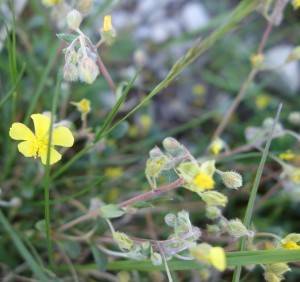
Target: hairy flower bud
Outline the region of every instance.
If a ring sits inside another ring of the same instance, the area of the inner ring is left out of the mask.
[[[88,57],[86,57],[82,59],[82,60],[79,64],[79,76],[80,80],[89,84],[92,84],[95,80],[99,74],[99,69],[94,60]]]
[[[133,245],[133,241],[124,233],[118,232],[114,232],[113,237],[114,241],[118,244],[119,248],[123,250],[130,250]]]
[[[291,112],[288,116],[288,120],[292,125],[299,126],[300,124],[300,112]]]
[[[227,202],[228,202],[228,198],[224,195],[216,191],[207,191],[205,192],[199,193],[199,194],[204,202],[205,201],[208,205],[224,206],[222,207],[226,206]]]
[[[158,266],[162,264],[162,258],[160,254],[156,252],[152,252],[150,257],[151,261],[154,266]]]
[[[239,173],[232,171],[228,171],[226,172],[222,172],[221,175],[222,180],[225,186],[230,189],[237,189],[241,187],[242,185],[242,177]]]
[[[237,239],[244,236],[252,237],[254,236],[254,232],[247,229],[242,222],[238,219],[232,219],[234,220],[229,220],[227,225],[228,231],[232,237],[233,236],[236,240]]]
[[[160,148],[156,146],[154,148],[149,151],[149,154],[150,158],[163,157],[164,155]]]
[[[167,152],[172,155],[176,155],[182,150],[182,146],[181,145],[176,139],[171,137],[168,137],[164,139],[162,143],[164,148],[166,151]]]
[[[63,76],[66,81],[76,81],[78,78],[78,70],[75,64],[71,63],[67,63],[64,65]]]
[[[265,280],[268,282],[280,282],[282,279],[275,274],[271,272],[265,272],[264,275]]]
[[[221,214],[221,210],[218,207],[210,205],[207,205],[206,208],[206,217],[212,220],[219,218]]]
[[[79,0],[77,7],[80,12],[84,14],[87,14],[92,8],[93,4],[93,0]]]
[[[174,227],[177,220],[177,218],[174,214],[170,213],[166,215],[164,219],[166,224],[171,227]]]
[[[266,272],[270,272],[275,274],[276,275],[280,277],[283,277],[284,273],[291,271],[291,270],[287,264],[285,263],[271,263],[273,264],[268,264],[265,266]]]
[[[76,30],[78,29],[82,21],[82,15],[78,11],[73,9],[73,10],[68,13],[67,17],[67,21],[68,25],[71,29]]]

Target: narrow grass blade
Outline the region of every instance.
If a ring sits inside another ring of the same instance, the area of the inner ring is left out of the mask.
[[[19,75],[16,80],[15,84],[13,86],[8,92],[8,93],[4,95],[4,96],[0,101],[0,110],[1,108],[7,101],[12,95],[15,91],[18,85],[21,80],[22,77],[25,70],[25,64],[24,64]]]
[[[268,136],[267,142],[264,149],[263,153],[253,185],[247,207],[244,220],[244,224],[248,229],[250,225],[253,209],[258,188],[262,174],[264,166],[268,153],[272,139],[276,124],[277,124],[282,107],[281,103],[278,108],[276,116],[271,130]],[[241,266],[239,266],[235,268],[233,275],[233,280],[231,281],[237,282],[239,281],[241,272]],[[244,251],[246,240],[243,236],[240,240],[239,249],[240,251]]]
[[[50,57],[46,66],[42,74],[40,80],[39,78],[39,83],[35,92],[33,95],[27,111],[24,121],[25,124],[28,124],[29,120],[30,117],[34,110],[38,100],[43,91],[44,88],[50,72],[54,61],[56,56],[56,53],[58,49],[59,43],[56,43],[52,48],[50,52]]]
[[[300,262],[300,250],[265,250],[261,251],[250,251],[232,252],[226,253],[227,267],[245,265],[266,264],[282,262],[288,263],[289,262]],[[110,262],[107,267],[108,270],[114,270],[119,271],[124,270],[131,271],[129,270],[146,271],[160,271],[164,270],[164,265],[159,266],[155,266],[149,261],[120,260]],[[168,261],[168,265],[171,271],[184,270],[197,270],[209,267],[194,260],[190,261],[186,261],[182,260],[173,259]],[[87,265],[80,265],[74,266],[78,270],[86,270],[97,269],[98,266],[95,264],[91,264]],[[62,265],[58,267],[58,269],[66,271],[68,270],[68,266]]]
[[[45,209],[46,234],[47,242],[48,258],[49,256],[49,263],[52,264],[53,262],[52,246],[51,239],[51,231],[50,214],[50,210],[49,206],[50,206],[49,200],[50,190],[50,154],[52,138],[53,126],[53,122],[56,111],[57,106],[61,80],[60,80],[58,76],[55,91],[55,92],[52,105],[51,115],[51,119],[49,131],[49,135],[47,151],[47,159],[45,169],[45,187],[44,191]]]
[[[47,277],[43,271],[40,265],[36,262],[31,254],[27,249],[17,233],[11,225],[3,213],[1,209],[0,210],[0,220],[1,224],[7,232],[9,236],[18,250],[20,254],[24,259],[33,272],[40,280],[41,281],[49,281]]]

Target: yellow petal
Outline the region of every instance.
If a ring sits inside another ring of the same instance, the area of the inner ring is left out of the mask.
[[[35,157],[36,155],[36,151],[34,149],[34,143],[31,141],[24,141],[18,144],[18,148],[19,152],[23,154],[26,157]]]
[[[30,140],[35,139],[35,136],[31,130],[25,125],[21,123],[13,123],[10,129],[9,134],[10,137],[15,140]]]
[[[210,260],[212,264],[216,269],[220,271],[224,271],[226,268],[226,257],[224,249],[220,247],[213,247],[210,251],[209,257],[210,255]]]
[[[61,154],[57,153],[59,152],[52,148],[50,150],[50,160],[49,164],[51,165],[57,162],[61,159]],[[46,148],[42,150],[41,149],[39,153],[41,157],[42,162],[45,166],[47,163],[47,148]]]
[[[52,141],[51,145],[54,145],[66,147],[71,147],[74,143],[74,138],[70,130],[66,127],[58,127],[54,129],[52,133]]]
[[[31,117],[33,119],[35,131],[37,138],[42,139],[46,136],[47,136],[49,131],[51,120],[50,118],[44,115],[40,114],[32,114]]]

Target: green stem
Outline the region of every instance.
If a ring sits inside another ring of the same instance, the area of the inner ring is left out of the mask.
[[[282,106],[282,104],[280,104],[278,108],[276,116],[271,130],[268,136],[267,144],[266,144],[256,175],[251,192],[246,211],[244,221],[244,225],[248,228],[249,228],[251,221],[252,214],[256,196],[261,177],[270,146],[275,128],[276,125],[278,121]],[[237,282],[240,280],[241,270],[241,266],[236,266],[233,275],[233,280],[231,281]],[[242,237],[240,241],[239,247],[239,251],[243,251],[244,250],[246,245],[246,241],[245,237]]]

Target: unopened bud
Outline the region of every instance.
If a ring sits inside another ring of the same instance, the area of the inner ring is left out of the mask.
[[[181,145],[176,139],[171,137],[168,137],[164,139],[162,143],[165,150],[172,155],[176,155],[182,150],[182,146]]]
[[[204,202],[205,201],[208,205],[224,206],[222,207],[226,206],[227,202],[228,202],[228,198],[224,195],[216,191],[207,191],[205,192],[199,193],[199,194]]]
[[[171,227],[174,227],[177,220],[177,218],[174,214],[170,213],[166,215],[164,219],[166,224]]]
[[[114,241],[118,244],[119,248],[123,250],[130,250],[133,245],[133,241],[124,233],[118,232],[114,232],[113,237]]]
[[[76,81],[78,78],[78,70],[75,64],[71,63],[67,63],[64,65],[63,76],[66,81]]]
[[[11,206],[16,207],[20,207],[22,202],[22,200],[18,197],[13,197],[10,202]]]
[[[206,208],[206,217],[212,220],[219,218],[221,214],[221,210],[218,207],[210,205],[207,205]]]
[[[93,4],[93,0],[79,0],[77,7],[80,12],[84,14],[87,14],[92,8]]]
[[[249,231],[239,219],[232,219],[234,220],[229,220],[227,225],[228,231],[232,237],[233,236],[236,240],[237,239],[244,236],[253,237],[254,235],[253,231]]]
[[[149,177],[158,177],[163,169],[165,160],[164,157],[159,157],[152,159],[148,159],[147,163],[146,164],[145,174]]]
[[[94,60],[88,57],[84,58],[83,58],[79,65],[79,76],[81,80],[81,81],[85,82],[89,84],[92,84],[95,80],[99,74],[99,69]]]
[[[242,177],[239,173],[232,171],[228,171],[226,172],[222,172],[221,175],[222,180],[225,186],[230,189],[237,189],[241,187],[242,185]]]
[[[265,280],[268,282],[280,282],[282,279],[275,274],[271,272],[265,272],[264,275]]]
[[[154,148],[149,151],[149,154],[150,158],[163,157],[164,155],[160,148],[156,146]]]
[[[299,126],[300,124],[300,112],[291,112],[288,116],[288,120],[292,125]]]
[[[271,264],[267,264],[266,267],[266,272],[271,272],[278,276],[283,276],[285,272],[292,271],[286,263],[273,263]]]
[[[120,271],[122,272],[118,272],[117,276],[118,278],[118,282],[130,282],[131,280],[130,273],[127,271]]]
[[[274,119],[269,117],[269,118],[264,119],[263,123],[262,124],[264,129],[269,130],[272,128],[274,121]],[[276,131],[281,131],[283,128],[281,124],[280,123],[276,123],[275,130]]]
[[[156,252],[153,252],[150,257],[151,261],[154,266],[158,266],[162,264],[162,258],[160,254]]]
[[[218,225],[214,225],[213,223],[213,225],[207,224],[206,226],[208,233],[214,234],[216,235],[220,233],[220,231],[221,231],[219,226]]]
[[[259,53],[260,54],[256,54],[252,56],[251,56],[250,60],[253,67],[254,68],[258,69],[261,68],[262,65],[265,59],[263,54]]]
[[[68,13],[67,17],[67,21],[68,25],[71,29],[76,30],[78,29],[82,21],[82,15],[76,10],[74,9]]]

